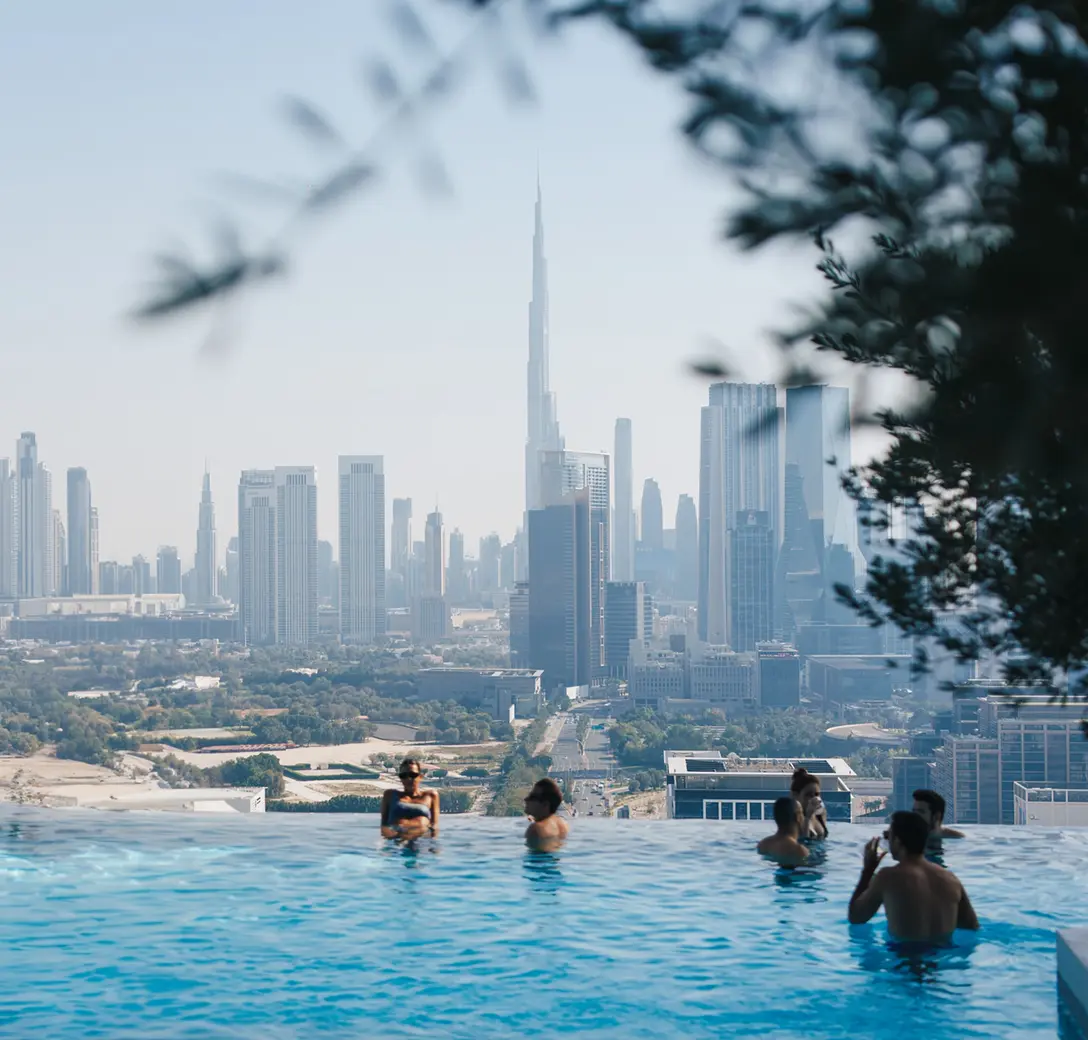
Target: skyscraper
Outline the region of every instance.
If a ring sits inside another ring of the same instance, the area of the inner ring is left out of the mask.
[[[780,411],[777,405],[777,389],[774,385],[721,382],[710,386],[709,407],[702,415],[700,482],[700,601],[699,622],[700,638],[712,643],[726,642],[730,629],[729,531],[740,513],[751,511],[767,512],[776,551],[780,540]]]
[[[676,511],[675,528],[676,547],[675,552],[675,582],[674,595],[677,600],[693,602],[698,598],[699,549],[698,516],[695,503],[690,495],[680,494]]]
[[[591,684],[594,673],[594,634],[592,626],[593,582],[591,523],[591,489],[587,486],[554,497],[545,508],[530,511],[528,515],[529,565],[528,600],[528,667],[543,669],[545,688],[550,690],[557,686],[581,686]]]
[[[338,579],[335,561],[335,552],[333,544],[326,540],[318,540],[318,586],[319,604],[334,603],[338,601],[336,585],[338,585]]]
[[[80,467],[67,469],[67,514],[68,518],[67,533],[68,561],[67,588],[70,595],[84,595],[93,593],[91,558],[91,489],[86,470]]]
[[[18,571],[16,491],[17,481],[8,459],[0,457],[0,599],[14,599],[17,595],[18,586],[17,575]]]
[[[400,575],[406,582],[409,562],[411,556],[412,544],[411,522],[412,516],[412,499],[393,499],[392,506],[392,551],[391,568],[394,573]]]
[[[791,388],[786,392],[785,511],[783,539],[777,570],[778,627],[785,639],[795,637],[798,626],[808,623],[850,622],[851,610],[839,602],[835,589],[836,583],[855,588],[855,574],[864,573],[865,560],[858,543],[857,508],[841,485],[841,477],[851,464],[848,388],[815,385]]]
[[[542,505],[540,481],[541,452],[562,450],[563,444],[557,419],[555,398],[550,389],[549,368],[549,307],[541,192],[538,182],[535,212],[532,263],[532,297],[529,307],[529,354],[527,370],[527,433],[525,466],[526,488],[526,512]]]
[[[317,494],[315,470],[312,466],[275,467],[276,515],[276,620],[277,642],[282,645],[307,645],[316,639],[318,630],[317,559]]]
[[[729,558],[724,500],[724,445],[722,433],[722,408],[709,406],[701,410],[700,448],[699,531],[698,635],[703,642],[723,646],[727,640],[728,624],[727,599],[729,587]]]
[[[466,568],[464,552],[464,537],[461,531],[455,528],[449,536],[449,550],[447,570],[447,594],[451,603],[458,605],[466,605],[468,600],[468,576]]]
[[[480,592],[484,594],[492,593],[500,588],[500,567],[503,548],[501,540],[497,533],[493,533],[480,540],[478,572],[478,587]]]
[[[655,479],[647,478],[644,483],[641,504],[641,541],[646,548],[659,552],[663,547],[663,507],[660,489]]]
[[[156,560],[156,591],[161,594],[180,594],[182,572],[178,549],[174,546],[164,546],[158,548]]]
[[[53,497],[52,474],[44,464],[39,462],[38,466],[39,478],[37,486],[40,500],[39,515],[45,519],[45,561],[44,572],[45,576],[43,594],[48,596],[60,594],[60,583],[63,579],[63,566],[58,566],[57,547],[57,536],[58,532],[57,519],[53,506]]]
[[[754,651],[758,643],[771,640],[774,633],[773,592],[775,555],[770,517],[764,511],[746,511],[737,516],[732,532],[731,632],[730,647],[735,651]]]
[[[90,553],[90,564],[92,585],[91,590],[92,594],[99,594],[100,590],[99,561],[99,516],[97,508],[92,506],[90,513],[90,527],[89,531]]]
[[[614,510],[612,578],[616,581],[633,581],[635,562],[635,517],[633,499],[632,425],[630,419],[620,417],[615,423],[614,446],[615,469],[614,474]]]
[[[239,484],[238,507],[238,609],[239,638],[247,645],[271,644],[276,641],[277,556],[275,472],[271,470],[248,470],[242,472]]]
[[[608,454],[563,450],[543,453],[541,471],[543,501],[548,505],[562,501],[570,493],[584,489],[588,490],[590,549],[590,576],[591,590],[590,623],[591,629],[590,668],[593,677],[601,677],[605,672],[604,623],[605,584],[610,580],[610,488],[610,462]],[[533,569],[530,544],[530,571]]]
[[[652,611],[652,601],[647,595],[644,582],[629,582],[609,581],[606,587],[606,662],[609,675],[616,678],[626,679],[631,640],[645,641],[648,626],[652,636],[652,622],[647,626],[646,607]]]
[[[17,540],[17,596],[22,597],[39,597],[46,594],[47,576],[47,545],[51,542],[52,524],[51,508],[44,484],[44,474],[38,463],[36,437],[33,432],[23,432],[17,443],[16,461],[17,471],[17,491],[16,502],[18,531]]]
[[[854,558],[857,565],[863,565],[858,546],[857,512],[853,501],[842,486],[841,477],[851,464],[850,400],[848,388],[823,385],[791,387],[786,392],[786,439],[785,462],[798,467],[804,490],[804,499],[815,542],[820,548],[834,544],[844,546]]]
[[[427,515],[425,531],[424,568],[423,591],[424,595],[441,596],[445,595],[445,551],[442,514],[437,510]]]
[[[198,517],[197,546],[195,562],[196,582],[195,592],[196,606],[206,606],[215,602],[217,591],[218,568],[216,553],[216,535],[214,506],[212,498],[209,473],[206,471],[203,477],[202,494]]]
[[[340,624],[341,640],[354,643],[372,643],[386,632],[386,607],[385,486],[382,456],[340,456],[338,463],[339,480]],[[394,514],[394,539],[397,534],[396,512]],[[398,500],[407,503],[410,518],[410,500]]]
[[[228,540],[225,556],[225,562],[222,579],[220,585],[220,595],[237,607],[239,600],[240,566],[239,538],[235,535]],[[179,567],[179,592],[180,590],[180,565]]]
[[[65,527],[59,510],[52,508],[52,536],[50,540],[51,566],[50,594],[55,595],[67,595],[67,537]]]
[[[135,595],[142,596],[152,591],[152,580],[150,562],[140,554],[132,559],[132,566],[134,585],[133,591]]]

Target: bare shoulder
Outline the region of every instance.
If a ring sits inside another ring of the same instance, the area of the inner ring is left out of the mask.
[[[556,816],[557,825],[560,836],[565,838],[569,833],[570,827],[568,822],[564,819],[562,817]]]

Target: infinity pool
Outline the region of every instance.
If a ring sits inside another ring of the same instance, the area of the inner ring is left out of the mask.
[[[721,1037],[885,1038],[1054,1037],[1058,1032],[1054,928],[1087,923],[1088,833],[980,830],[948,849],[948,865],[964,878],[984,925],[978,941],[913,960],[889,947],[882,920],[852,930],[844,915],[870,828],[835,826],[824,863],[809,875],[778,873],[753,854],[759,827],[699,822],[578,821],[567,849],[557,856],[529,855],[519,843],[521,822],[447,818],[440,844],[414,852],[378,843],[373,817],[260,815],[232,818],[11,808],[0,813],[0,1036],[35,1038],[269,1037],[594,1038],[621,1040]]]

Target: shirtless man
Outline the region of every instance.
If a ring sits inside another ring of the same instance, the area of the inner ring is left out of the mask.
[[[776,800],[773,809],[775,822],[778,828],[776,834],[762,839],[757,846],[757,852],[773,860],[783,866],[792,867],[803,865],[809,859],[809,851],[798,839],[805,821],[804,812],[799,801],[788,795]]]
[[[532,820],[525,833],[526,844],[534,851],[552,852],[558,849],[569,833],[569,824],[557,814],[563,800],[562,793],[557,783],[552,779],[546,777],[536,782],[524,801],[526,815]]]
[[[920,789],[913,792],[913,811],[925,819],[929,828],[929,844],[938,844],[942,838],[961,839],[965,836],[962,832],[944,826],[943,821],[946,809],[945,799],[937,792],[929,789]]]
[[[980,926],[964,887],[952,872],[924,859],[930,829],[925,819],[917,813],[900,811],[892,814],[888,835],[893,859],[898,865],[876,873],[885,853],[879,849],[880,838],[874,838],[865,846],[863,871],[849,905],[848,917],[851,924],[867,923],[883,904],[886,912],[889,932],[898,940],[932,942],[946,939],[957,929],[977,930]]]

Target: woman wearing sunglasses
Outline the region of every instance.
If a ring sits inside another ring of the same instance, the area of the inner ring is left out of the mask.
[[[391,789],[384,791],[381,804],[381,832],[384,837],[410,840],[425,836],[437,836],[439,821],[439,797],[437,792],[422,789],[423,768],[417,759],[406,759],[400,764],[399,775],[403,788],[402,792]]]

